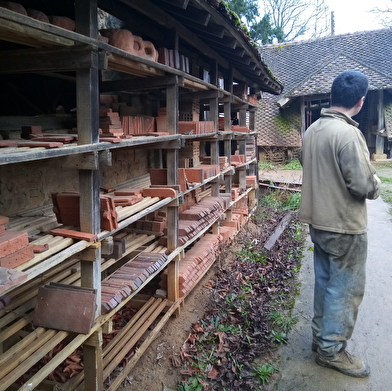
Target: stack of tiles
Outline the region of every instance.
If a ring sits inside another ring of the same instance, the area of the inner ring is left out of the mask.
[[[123,137],[123,130],[119,115],[117,112],[113,112],[111,108],[101,108],[99,112],[99,124],[101,131],[100,136],[105,137]]]
[[[134,226],[137,231],[145,231],[154,234],[158,236],[162,235],[167,226],[166,219],[166,212],[160,212],[156,211],[156,212],[150,214],[142,218],[135,222]]]
[[[179,218],[179,234],[178,245],[181,246],[194,237],[205,228],[209,226],[221,216],[225,209],[225,200],[221,197],[206,197],[201,200],[201,202],[193,206],[189,209],[180,213]],[[158,240],[160,245],[167,245],[167,236],[164,236]],[[167,234],[167,228],[164,233]]]
[[[101,298],[102,306],[101,310],[103,314],[107,313],[116,307],[125,299],[138,290],[147,279],[152,275],[161,270],[167,260],[167,256],[162,253],[156,253],[142,252],[135,258],[125,264],[108,277],[103,280],[101,284]]]
[[[178,124],[178,130],[180,134],[189,135],[215,133],[215,125],[214,121],[179,121]]]
[[[123,129],[124,137],[130,137],[140,135],[138,136],[147,135],[154,135],[156,136],[169,134],[162,132],[155,132],[155,118],[148,116],[133,116],[125,115],[120,117]]]
[[[4,216],[0,216],[0,267],[11,269],[16,267],[30,260],[34,257],[34,248],[31,244],[30,246],[27,232],[23,232],[8,230],[5,228],[9,221],[8,217]]]
[[[223,240],[222,235],[206,234],[188,251],[185,253],[185,257],[179,262],[179,293],[180,297],[185,296],[194,286],[214,262],[219,254],[220,246]],[[167,290],[167,269],[161,276],[161,279],[159,285],[162,290]]]

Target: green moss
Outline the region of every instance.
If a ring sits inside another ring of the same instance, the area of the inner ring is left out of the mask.
[[[280,132],[285,135],[289,134],[291,130],[291,123],[289,119],[281,112],[279,112],[279,113],[275,118],[274,120],[275,124]]]

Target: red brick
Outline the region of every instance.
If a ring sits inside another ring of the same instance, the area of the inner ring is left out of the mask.
[[[2,258],[15,252],[25,247],[29,244],[27,232],[20,232],[16,231],[6,230],[0,237],[0,257]]]
[[[5,225],[9,223],[9,218],[6,216],[0,216],[0,223],[1,225]]]
[[[45,244],[41,245],[32,245],[34,253],[41,253],[48,250],[49,249],[49,245],[48,244]]]
[[[168,188],[146,188],[142,190],[142,193],[144,197],[159,197],[163,198],[170,197],[174,197],[178,194],[177,193],[174,189]]]
[[[204,178],[204,173],[203,169],[197,168],[191,168],[189,169],[184,169],[185,175],[188,181],[188,182],[195,183],[202,183]]]
[[[89,233],[82,232],[71,230],[57,228],[50,231],[50,233],[54,235],[67,237],[76,239],[90,241],[88,242],[97,240],[97,235]]]
[[[16,251],[11,254],[4,257],[0,258],[0,266],[8,269],[12,269],[23,264],[24,263],[34,258],[34,255],[33,246],[28,246]]]

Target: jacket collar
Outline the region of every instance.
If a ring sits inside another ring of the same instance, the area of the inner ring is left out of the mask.
[[[339,119],[343,120],[352,125],[356,127],[360,126],[359,125],[356,121],[344,114],[338,111],[327,108],[322,108],[321,111],[321,117],[330,117]]]

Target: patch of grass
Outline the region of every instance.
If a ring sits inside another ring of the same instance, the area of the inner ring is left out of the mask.
[[[302,170],[302,166],[299,160],[298,159],[294,159],[284,165],[282,168],[284,170]]]
[[[241,262],[246,262],[259,263],[263,264],[268,262],[268,254],[264,251],[258,251],[254,250],[252,244],[247,244],[249,245],[244,245],[242,246],[242,250],[235,252]]]
[[[301,192],[294,192],[286,190],[278,190],[274,191],[266,192],[264,196],[260,198],[260,205],[264,207],[271,207],[276,209],[285,211],[286,210],[291,210],[295,211],[299,209],[301,198]]]
[[[379,179],[380,179],[382,183],[391,183],[392,185],[392,178],[384,177],[379,177]]]
[[[287,334],[283,332],[278,332],[274,330],[272,330],[270,335],[270,339],[274,342],[278,344],[287,344],[288,340]]]
[[[271,363],[264,363],[263,365],[253,368],[254,372],[250,374],[257,378],[261,385],[265,385],[269,383],[271,377],[277,370],[273,364]]]
[[[265,161],[259,161],[258,166],[259,170],[266,170],[264,171],[272,170],[276,169],[276,167],[273,163]]]
[[[176,390],[177,391],[202,391],[203,389],[203,383],[201,379],[195,376],[194,377],[190,377],[187,382],[181,382],[181,384],[179,384]]]
[[[298,317],[287,316],[283,314],[279,311],[275,310],[270,313],[269,318],[273,326],[277,329],[282,331],[287,334],[295,325],[298,321]]]

